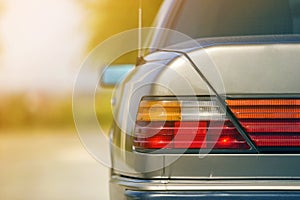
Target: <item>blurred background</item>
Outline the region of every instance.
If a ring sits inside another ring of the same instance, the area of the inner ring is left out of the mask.
[[[108,199],[108,191],[109,169],[103,166],[92,158],[86,151],[80,141],[75,128],[72,116],[72,91],[76,76],[84,59],[94,47],[112,35],[138,26],[138,14],[139,0],[125,0],[121,1],[97,0],[0,0],[0,163],[0,199],[19,200],[29,200],[41,199],[45,200],[68,199],[78,200],[83,199]],[[162,0],[143,0],[143,27],[151,26],[153,20]],[[102,99],[101,105],[97,106],[97,114],[102,118],[112,119],[109,107],[111,91],[107,90],[96,95]],[[134,63],[136,59],[136,51],[118,59],[114,63]]]

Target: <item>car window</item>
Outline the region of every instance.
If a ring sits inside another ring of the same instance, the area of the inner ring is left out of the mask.
[[[186,34],[193,38],[213,37],[236,36],[257,35],[300,34],[300,0],[183,0],[180,8],[172,23],[171,28]]]

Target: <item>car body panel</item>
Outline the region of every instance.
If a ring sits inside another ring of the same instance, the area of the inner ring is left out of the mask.
[[[205,96],[220,96],[219,101],[238,98],[300,98],[300,56],[300,35],[275,35],[210,38],[189,41],[171,46],[166,47],[165,43],[160,44],[161,48],[145,57],[146,63],[138,66],[126,77],[116,90],[114,97],[115,123],[111,138],[112,161],[111,194],[111,199],[158,199],[168,198],[173,199],[186,197],[188,199],[270,199],[276,196],[280,199],[299,199],[300,183],[300,172],[299,168],[300,156],[297,152],[293,154],[285,152],[264,154],[252,149],[248,152],[219,152],[215,153],[194,151],[193,153],[182,151],[174,153],[159,151],[152,153],[142,153],[134,150],[133,141],[139,103],[144,97],[159,98],[177,97],[194,98]],[[173,18],[180,6],[171,4],[168,0],[163,9],[167,9],[166,18]],[[172,19],[161,19],[164,15],[162,9],[159,24],[162,28],[169,26]],[[158,31],[154,36],[154,42],[159,43],[169,36],[161,35]]]
[[[117,93],[116,100],[118,106],[117,110],[122,112],[117,114],[121,131],[117,134],[121,135],[114,149],[115,169],[124,175],[143,178],[157,178],[161,177],[197,179],[217,179],[268,178],[279,178],[288,179],[292,177],[300,177],[300,171],[296,168],[300,162],[300,158],[298,154],[288,155],[262,155],[232,154],[206,155],[202,158],[195,154],[175,154],[171,155],[165,154],[147,154],[135,153],[132,149],[132,143],[128,142],[133,135],[139,101],[146,96],[181,96],[214,95],[206,84],[195,72],[190,62],[183,56],[177,53],[171,53],[162,52],[149,56],[147,63],[136,68],[123,82]],[[283,93],[293,95],[297,97],[300,92],[299,86],[300,62],[300,44],[282,44],[278,43],[270,44],[243,44],[242,39],[238,45],[220,45],[204,47],[187,51],[191,58],[220,94],[224,96],[229,95],[232,99],[237,94],[257,95],[261,94],[279,96]],[[221,77],[221,88],[216,87],[213,83],[217,83]],[[127,167],[119,166],[115,163],[126,163]],[[165,59],[159,59],[162,53]],[[215,71],[220,72],[218,78]],[[256,82],[252,81],[255,76]],[[294,163],[293,167],[289,163]]]

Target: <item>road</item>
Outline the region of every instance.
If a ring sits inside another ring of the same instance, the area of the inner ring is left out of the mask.
[[[92,158],[83,147],[75,131],[42,131],[38,130],[32,131],[6,131],[0,130],[0,199],[7,200],[78,200],[103,200],[108,199],[108,179],[109,169],[103,166]]]

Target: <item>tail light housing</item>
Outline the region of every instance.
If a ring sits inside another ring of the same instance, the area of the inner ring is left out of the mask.
[[[228,118],[225,111],[220,106],[216,99],[211,97],[185,98],[179,98],[163,97],[161,98],[144,98],[140,103],[137,116],[133,146],[136,151],[146,152],[153,151],[160,149],[172,152],[172,150],[183,149],[189,152],[194,152],[193,150],[205,149],[212,150],[211,152],[250,152],[253,145],[257,148],[258,153],[300,153],[300,99],[230,99],[226,100],[227,106],[236,120],[247,140],[244,138]],[[250,146],[246,141],[253,143]]]
[[[225,111],[221,109],[216,99],[208,97],[190,98],[184,98],[178,99],[169,97],[167,98],[143,98],[139,106],[136,123],[133,146],[134,150],[143,152],[154,151],[158,149],[169,151],[181,149],[186,150],[190,152],[201,149],[205,149],[215,151],[246,151],[250,149],[250,147],[242,136],[237,130],[227,117]]]

